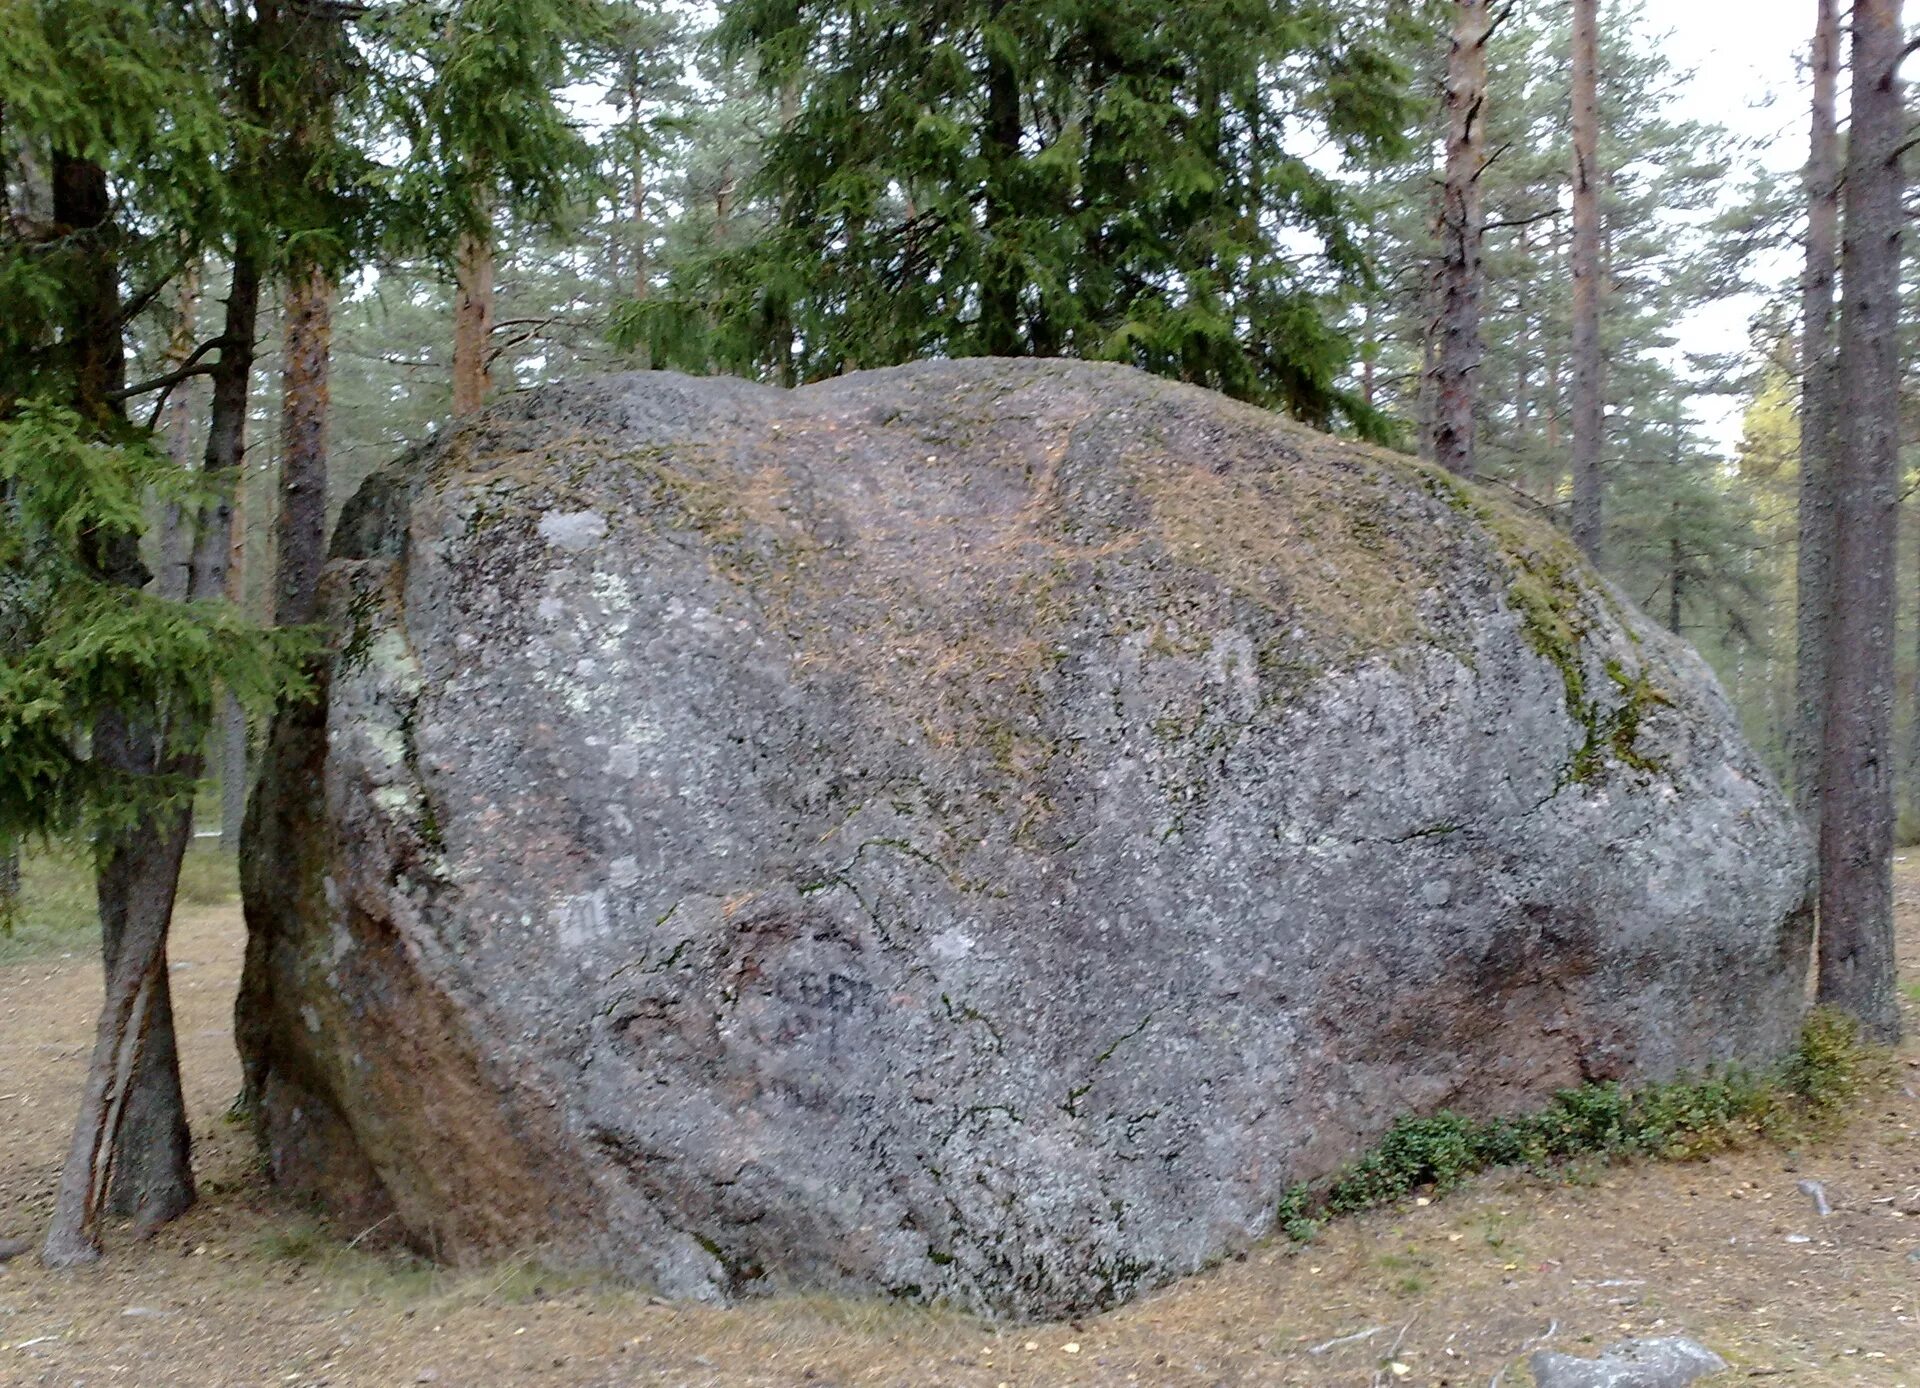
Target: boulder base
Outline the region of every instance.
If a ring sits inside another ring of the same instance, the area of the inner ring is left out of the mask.
[[[522,1250],[632,1274],[675,1296],[722,1297],[795,1284],[943,1299],[994,1314],[1043,1317],[1106,1306],[1206,1265],[1268,1232],[1282,1190],[1331,1169],[1409,1110],[1515,1111],[1588,1079],[1642,1079],[1783,1053],[1798,1027],[1808,940],[1806,845],[1702,663],[1603,587],[1551,529],[1418,464],[1114,366],[977,360],[865,373],[791,392],[657,372],[515,396],[365,487],[344,516],[324,584],[337,639],[321,703],[279,721],[250,820],[244,877],[251,938],[240,1023],[247,1074],[277,1178],[356,1220],[391,1219],[423,1248],[455,1260]]]

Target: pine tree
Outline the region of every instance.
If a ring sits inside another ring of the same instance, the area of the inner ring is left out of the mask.
[[[1893,806],[1891,724],[1898,499],[1900,250],[1902,233],[1902,168],[1906,123],[1898,66],[1904,50],[1900,0],[1855,0],[1852,21],[1852,94],[1844,189],[1843,299],[1837,372],[1842,415],[1832,464],[1835,493],[1834,553],[1819,826],[1819,999],[1859,1018],[1864,1036],[1888,1045],[1899,1039],[1892,909]]]
[[[1801,295],[1801,353],[1800,474],[1796,641],[1796,710],[1793,734],[1792,781],[1798,807],[1811,826],[1819,822],[1819,766],[1822,746],[1832,602],[1831,567],[1835,543],[1832,462],[1835,439],[1834,283],[1838,260],[1840,181],[1840,145],[1836,112],[1840,39],[1839,0],[1817,0],[1817,19],[1811,58],[1812,78],[1811,147],[1806,174],[1807,225]]]
[[[1601,220],[1599,188],[1604,175],[1600,163],[1598,95],[1598,0],[1573,0],[1572,69],[1572,224],[1571,269],[1573,289],[1572,336],[1573,537],[1583,552],[1598,562],[1603,541],[1601,472],[1605,425],[1601,373]]]
[[[480,406],[491,388],[498,241],[502,218],[519,218],[531,227],[554,228],[570,223],[594,174],[592,150],[570,121],[561,96],[568,83],[584,73],[586,60],[610,18],[598,0],[433,0],[426,4],[394,6],[382,31],[398,54],[427,75],[404,86],[400,100],[412,144],[402,196],[409,210],[399,238],[408,247],[426,249],[451,265],[455,280],[452,409],[457,416]]]
[[[1475,473],[1475,389],[1483,358],[1480,321],[1484,274],[1482,249],[1485,215],[1483,176],[1486,157],[1488,46],[1493,23],[1488,0],[1456,0],[1443,104],[1447,125],[1445,171],[1439,232],[1443,248],[1438,271],[1440,286],[1431,457],[1447,470],[1469,478]]]

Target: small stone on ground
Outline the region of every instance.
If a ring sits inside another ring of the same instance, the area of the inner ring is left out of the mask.
[[[1622,1341],[1612,1346],[1598,1359],[1585,1359],[1545,1350],[1535,1353],[1529,1363],[1538,1388],[1683,1388],[1697,1379],[1729,1367],[1720,1356],[1691,1340],[1672,1337]]]

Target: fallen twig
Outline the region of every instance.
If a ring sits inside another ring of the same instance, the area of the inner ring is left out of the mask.
[[[1321,1355],[1339,1346],[1366,1340],[1384,1331],[1388,1327],[1381,1325],[1362,1331],[1328,1340],[1318,1345],[1309,1347],[1307,1352],[1312,1355]]]

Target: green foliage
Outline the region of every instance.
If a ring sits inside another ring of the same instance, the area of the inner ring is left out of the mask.
[[[1303,156],[1321,140],[1357,160],[1400,148],[1407,123],[1402,71],[1383,52],[1381,21],[1321,0],[1211,0],[1174,7],[1158,0],[1089,6],[1081,0],[973,0],[945,7],[739,0],[726,8],[716,39],[783,111],[746,189],[747,227],[678,266],[664,294],[628,306],[614,318],[617,340],[646,348],[655,363],[798,380],[930,356],[1061,355],[1124,361],[1326,423],[1340,417],[1375,431],[1382,423],[1340,383],[1352,349],[1335,322],[1346,299],[1371,283],[1344,186]]]
[[[1583,1157],[1614,1161],[1638,1157],[1693,1158],[1760,1136],[1791,1139],[1831,1124],[1863,1091],[1873,1071],[1872,1057],[1859,1046],[1855,1022],[1839,1014],[1819,1009],[1809,1017],[1795,1052],[1772,1072],[1758,1075],[1735,1069],[1631,1090],[1617,1084],[1594,1084],[1561,1091],[1538,1113],[1476,1120],[1449,1111],[1397,1119],[1376,1144],[1318,1187],[1298,1183],[1283,1194],[1277,1209],[1277,1226],[1296,1243],[1311,1240],[1324,1216],[1354,1213],[1393,1203],[1422,1188],[1443,1194],[1471,1175],[1497,1167],[1523,1165],[1545,1170]]]
[[[534,228],[555,228],[573,222],[595,189],[594,154],[562,103],[564,89],[587,72],[589,46],[605,37],[611,14],[598,0],[433,0],[379,6],[368,16],[363,32],[383,51],[386,82],[385,117],[407,142],[407,155],[394,179],[399,242],[404,249],[428,248],[447,256],[462,233],[497,234],[496,216],[502,206]]]
[[[136,432],[119,441],[103,439],[73,410],[36,399],[0,422],[0,523],[0,585],[10,598],[0,619],[0,781],[15,791],[0,800],[0,844],[127,825],[153,809],[193,794],[193,782],[110,770],[89,754],[90,734],[108,714],[137,710],[156,727],[191,729],[207,725],[216,688],[228,688],[248,706],[263,711],[283,692],[304,689],[301,663],[313,640],[302,630],[262,631],[225,600],[177,602],[103,578],[88,556],[115,535],[134,536],[144,527],[147,495],[192,504],[205,490]]]

